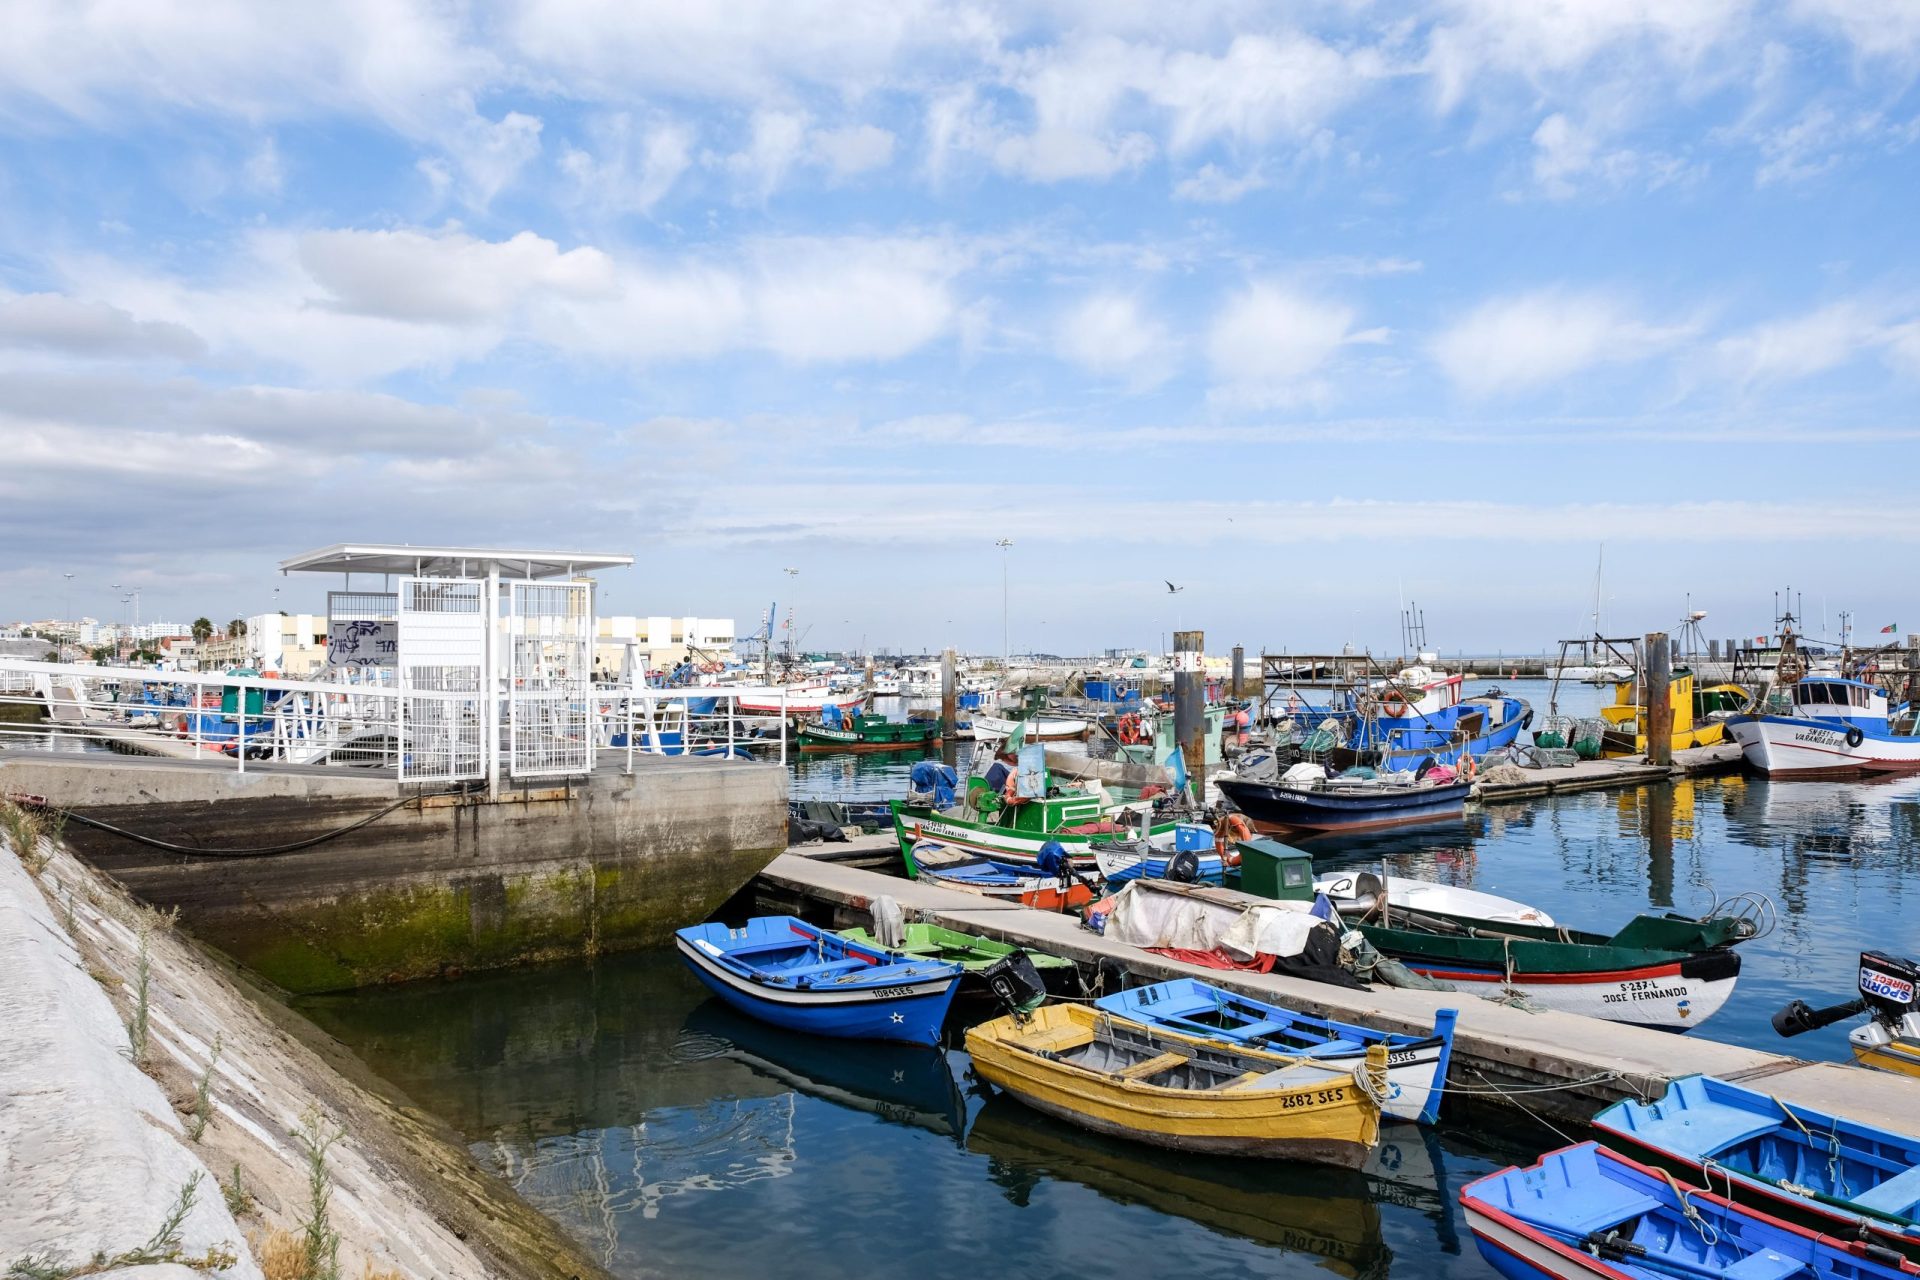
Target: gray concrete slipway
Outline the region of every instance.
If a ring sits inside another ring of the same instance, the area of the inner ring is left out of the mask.
[[[871,899],[886,893],[897,900],[909,917],[1095,964],[1107,959],[1146,979],[1192,977],[1324,1016],[1404,1031],[1428,1029],[1438,1008],[1460,1010],[1449,1084],[1457,1099],[1508,1103],[1491,1090],[1539,1090],[1514,1096],[1529,1109],[1564,1120],[1587,1122],[1602,1106],[1629,1096],[1657,1097],[1672,1078],[1699,1072],[1741,1082],[1788,1102],[1905,1133],[1920,1134],[1920,1081],[1843,1064],[1814,1062],[1714,1041],[1696,1032],[1682,1036],[1551,1011],[1529,1011],[1484,1001],[1470,994],[1387,989],[1355,991],[1287,976],[1200,968],[1094,934],[1070,916],[984,902],[979,896],[844,865],[792,850],[775,859],[756,881],[756,892],[769,906],[806,902],[830,905],[849,922],[865,923]],[[857,847],[881,849],[891,835],[862,838]],[[843,857],[853,850],[837,844],[823,851]]]

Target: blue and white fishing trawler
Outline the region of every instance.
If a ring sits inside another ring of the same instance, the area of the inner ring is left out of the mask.
[[[677,930],[676,947],[699,979],[725,1002],[748,1015],[788,1029],[835,1037],[936,1044],[963,970],[960,964],[911,959],[853,941],[790,916],[755,917],[739,929],[713,922]]]
[[[1402,669],[1395,677],[1332,692],[1330,700],[1317,705],[1293,694],[1278,707],[1306,737],[1302,744],[1341,768],[1363,764],[1390,771],[1416,770],[1425,762],[1454,765],[1513,745],[1532,719],[1532,708],[1525,700],[1493,690],[1470,697],[1463,696],[1464,675],[1439,673],[1423,665]]]
[[[1736,715],[1726,720],[1726,733],[1740,745],[1747,764],[1768,776],[1838,776],[1852,774],[1920,771],[1920,720],[1906,704],[1891,706],[1887,692],[1877,684],[1833,675],[1803,675],[1770,698],[1768,708],[1761,713]]]

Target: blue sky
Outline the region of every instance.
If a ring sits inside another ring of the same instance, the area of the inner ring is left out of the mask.
[[[637,568],[606,579],[602,610],[756,617],[776,597],[814,645],[999,647],[1003,536],[1017,649],[1152,644],[1176,623],[1204,627],[1213,646],[1392,645],[1400,599],[1419,599],[1440,648],[1531,649],[1588,625],[1599,544],[1606,543],[1609,630],[1644,632],[1704,607],[1710,635],[1757,634],[1788,583],[1816,622],[1917,628],[1920,156],[1920,7],[1902,0],[1436,0],[1432,4],[838,3],[183,4],[103,2],[16,5],[0,67],[0,469],[0,617],[57,614],[72,572],[76,610],[117,617],[115,582],[140,584],[144,615],[215,615],[320,605],[325,582],[276,579],[280,557],[344,539],[631,551]]]

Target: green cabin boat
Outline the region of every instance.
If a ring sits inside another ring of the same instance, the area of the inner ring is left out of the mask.
[[[1023,949],[1036,968],[1042,971],[1072,969],[1071,960],[927,923],[913,923],[904,926],[905,942],[897,951],[913,958],[960,964],[968,972],[978,972]],[[841,936],[858,943],[876,947],[880,945],[867,928],[841,929]]]
[[[967,851],[1016,868],[1033,868],[1042,847],[1052,840],[1065,847],[1073,870],[1097,873],[1094,845],[1138,836],[1138,826],[1125,827],[1109,818],[1100,796],[1076,787],[1062,788],[1044,797],[1005,806],[978,777],[971,782],[967,803],[945,811],[895,800],[891,804],[895,829],[908,874],[917,878],[919,871],[912,852],[914,843],[924,840]],[[1153,834],[1172,833],[1174,822],[1153,826]]]
[[[905,750],[927,746],[941,741],[941,723],[937,720],[893,721],[882,715],[863,713],[852,718],[851,726],[835,727],[818,722],[808,722],[799,732],[799,748],[803,751],[876,751]]]

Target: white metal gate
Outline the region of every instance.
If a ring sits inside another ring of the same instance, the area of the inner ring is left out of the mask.
[[[594,623],[591,583],[558,583],[508,582],[507,634],[509,686],[509,769],[514,778],[587,774],[593,766],[594,748],[590,682]]]
[[[487,772],[482,740],[485,727],[484,677],[487,633],[486,584],[485,580],[401,577],[398,594],[398,658],[406,694],[400,698],[401,772],[402,781],[450,781],[482,778]]]

